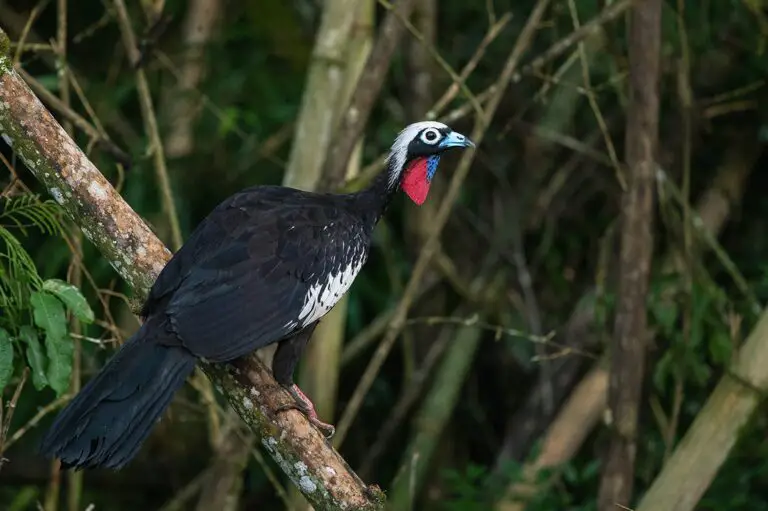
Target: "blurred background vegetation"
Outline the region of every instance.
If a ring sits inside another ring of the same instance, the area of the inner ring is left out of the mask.
[[[392,509],[597,510],[596,496],[611,423],[605,413],[608,373],[603,357],[612,340],[616,285],[628,89],[626,1],[552,0],[516,77],[505,93],[449,219],[406,324],[339,450],[362,478],[386,489]],[[0,24],[14,42],[9,51],[18,70],[98,167],[171,249],[225,196],[253,184],[315,185],[307,167],[321,163],[334,125],[311,118],[311,98],[338,116],[337,96],[348,97],[368,52],[390,3],[362,0],[340,54],[346,86],[322,77],[333,62],[316,49],[324,13],[338,0],[146,0],[125,2],[142,57],[139,67],[129,59],[113,0],[0,0]],[[637,437],[635,495],[641,496],[656,477],[755,324],[768,291],[768,175],[759,171],[764,165],[768,9],[761,0],[663,1],[659,140],[650,288],[646,302],[650,330]],[[134,462],[121,472],[65,473],[35,453],[36,444],[58,408],[139,325],[129,308],[132,293],[4,144],[0,177],[0,382],[2,389],[0,510],[305,509],[289,482],[204,379],[196,376],[179,395]],[[479,97],[496,80],[535,2],[415,0],[411,27],[403,33],[348,175],[352,187],[371,177],[376,162],[405,123],[423,119],[454,82],[447,68],[458,74],[473,60],[466,87]],[[380,225],[369,262],[347,296],[317,336],[299,371],[324,420],[338,421],[386,327],[429,231],[459,157],[445,157],[426,205],[418,209],[399,196]],[[768,510],[768,414],[759,407],[695,509]],[[457,132],[471,133],[474,113],[464,92],[454,92],[439,112]],[[547,51],[612,6],[618,15],[554,56]],[[159,151],[140,104],[146,79],[164,151]]]

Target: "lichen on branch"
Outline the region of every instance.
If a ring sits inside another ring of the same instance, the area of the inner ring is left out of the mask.
[[[113,267],[142,297],[146,293],[169,258],[171,253],[109,183],[28,87],[12,67],[9,57],[0,53],[0,125],[2,137],[40,182],[44,184],[50,194],[78,224],[87,238],[98,247]],[[3,33],[0,37],[0,47],[7,47],[7,37]]]

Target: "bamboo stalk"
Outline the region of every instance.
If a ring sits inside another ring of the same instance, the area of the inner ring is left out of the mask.
[[[481,330],[474,327],[462,327],[457,331],[450,347],[437,371],[432,385],[414,422],[414,433],[403,456],[402,467],[391,486],[387,508],[396,511],[415,509],[414,501],[425,479],[442,432],[453,413],[467,374],[474,360],[481,338]]]
[[[637,511],[693,510],[700,500],[739,437],[742,427],[749,419],[763,399],[754,390],[768,390],[768,374],[764,369],[768,356],[768,329],[766,325],[767,313],[763,313],[741,349],[729,374],[723,376],[668,460],[639,503]],[[733,142],[727,151],[723,167],[732,171],[717,173],[715,185],[702,196],[694,218],[699,218],[703,229],[716,234],[723,226],[728,215],[743,194],[749,172],[761,154],[762,146],[751,136],[736,131],[733,135]],[[682,262],[671,259],[665,266],[670,269]]]
[[[165,138],[165,149],[167,157],[171,159],[184,157],[191,153],[194,147],[193,127],[201,108],[201,101],[190,92],[197,88],[206,75],[207,67],[205,57],[205,47],[212,35],[223,10],[223,2],[219,0],[195,0],[190,2],[183,26],[183,43],[181,68],[178,75],[178,81],[166,91],[167,114],[164,116],[170,121],[169,132]]]
[[[668,461],[640,501],[637,511],[680,511],[693,510],[707,489],[738,439],[743,428],[750,419],[768,390],[768,371],[764,370],[768,363],[768,312],[764,312],[739,353],[736,361],[729,373],[723,376]]]
[[[338,99],[344,89],[345,67],[345,53],[347,49],[356,12],[357,0],[328,0],[324,4],[322,17],[315,44],[302,99],[300,112],[296,124],[289,161],[283,181],[283,185],[306,190],[312,190],[316,188],[321,178],[321,169],[323,157],[326,153],[338,118]]]
[[[442,433],[455,409],[466,377],[473,363],[481,337],[482,330],[473,325],[466,325],[456,331],[454,338],[436,369],[434,379],[414,420],[413,433],[401,461],[401,468],[392,483],[387,508],[396,511],[414,509],[414,502],[425,480]],[[482,301],[489,301],[498,294],[504,279],[503,273],[499,272],[492,276],[486,272],[472,280],[471,289],[473,296],[482,297]],[[460,317],[466,314],[466,310],[460,310],[454,315]]]

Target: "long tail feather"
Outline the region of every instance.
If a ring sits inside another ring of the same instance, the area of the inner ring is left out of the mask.
[[[183,347],[164,345],[149,337],[164,327],[146,324],[131,339],[126,342],[97,375],[87,384],[58,416],[41,443],[40,452],[47,456],[60,458],[64,468],[87,468],[101,467],[119,469],[134,457],[156,422],[194,367],[196,358]]]

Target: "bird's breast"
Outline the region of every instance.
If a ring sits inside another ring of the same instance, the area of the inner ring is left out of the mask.
[[[326,266],[327,271],[319,275],[311,282],[303,303],[298,319],[298,323],[302,328],[318,320],[330,311],[349,289],[365,263],[367,256],[367,248],[359,246],[348,248],[336,257],[332,257]]]

